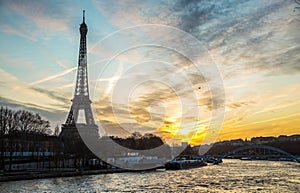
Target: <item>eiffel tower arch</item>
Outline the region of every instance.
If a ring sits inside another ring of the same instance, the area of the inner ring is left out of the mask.
[[[91,153],[87,147],[82,140],[80,135],[88,135],[88,137],[99,138],[97,125],[95,123],[91,107],[91,101],[89,97],[88,77],[87,62],[87,56],[86,37],[88,30],[87,26],[85,22],[85,12],[83,9],[83,20],[81,24],[79,29],[80,33],[80,40],[79,53],[77,75],[74,96],[73,96],[71,108],[67,117],[66,123],[62,125],[62,131],[60,136],[64,142],[65,146],[65,151],[72,153],[90,154]]]

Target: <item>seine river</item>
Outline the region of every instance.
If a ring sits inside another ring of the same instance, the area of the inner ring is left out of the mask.
[[[123,173],[70,177],[22,181],[10,182],[5,182],[0,184],[0,192],[91,192],[281,192],[300,192],[300,164],[292,162],[256,161],[224,160],[223,164],[215,165],[210,165],[205,167],[188,170],[172,171],[159,171],[132,173]]]

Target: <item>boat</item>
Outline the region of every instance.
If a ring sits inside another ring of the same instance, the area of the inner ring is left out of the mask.
[[[241,157],[240,160],[252,160],[252,158],[250,157]]]
[[[175,159],[166,163],[165,166],[166,170],[176,170],[187,169],[196,168],[200,167],[207,166],[207,163],[205,161],[201,160],[193,160],[179,159]]]

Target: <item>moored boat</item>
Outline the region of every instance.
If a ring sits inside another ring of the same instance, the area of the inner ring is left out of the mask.
[[[241,157],[240,160],[252,160],[252,158],[250,157]]]
[[[200,167],[207,166],[207,163],[202,160],[190,160],[180,159],[176,160],[177,159],[170,161],[165,164],[165,168],[168,170],[174,170],[187,169]]]

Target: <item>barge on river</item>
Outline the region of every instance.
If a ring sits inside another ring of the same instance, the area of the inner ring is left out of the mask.
[[[207,163],[205,161],[201,160],[193,160],[179,159],[175,159],[166,163],[165,166],[166,170],[175,170],[188,169],[200,167],[207,166]]]

